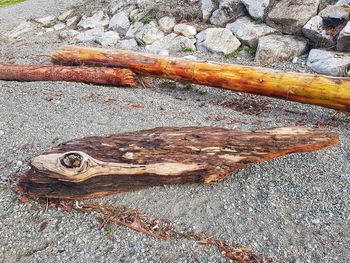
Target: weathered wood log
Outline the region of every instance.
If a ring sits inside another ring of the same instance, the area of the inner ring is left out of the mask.
[[[301,128],[282,128],[249,132],[240,131],[221,128],[203,127],[192,127],[180,128],[168,127],[120,134],[101,137],[90,137],[63,143],[36,157],[31,162],[31,170],[19,181],[19,189],[33,197],[40,197],[78,199],[92,198],[164,184],[203,183],[209,183],[216,182],[234,171],[245,167],[252,163],[261,162],[296,152],[305,152],[317,150],[338,143],[338,137],[335,133]]]
[[[15,81],[56,81],[79,82],[90,84],[102,85],[127,86],[136,87],[137,83],[135,79],[135,75],[131,70],[126,69],[95,67],[80,67],[58,66],[28,65],[10,64],[0,64],[0,80]]]
[[[350,78],[338,78],[312,74],[290,73],[263,68],[215,63],[209,63],[205,61],[199,61],[153,55],[121,50],[113,50],[95,49],[70,46],[63,46],[52,55],[52,60],[56,63],[72,65],[79,65],[83,64],[90,65],[112,67],[123,67],[128,68],[137,73],[184,82],[188,82],[220,88],[236,91],[261,95],[292,101],[308,104],[317,105],[343,111],[350,112]]]

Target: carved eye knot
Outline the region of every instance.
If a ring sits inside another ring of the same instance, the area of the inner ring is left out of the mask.
[[[68,153],[66,153],[60,160],[62,166],[69,169],[77,169],[82,167],[84,162],[84,160],[83,156],[78,153],[72,152]]]

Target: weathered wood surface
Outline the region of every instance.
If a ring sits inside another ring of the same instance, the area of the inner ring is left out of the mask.
[[[102,137],[90,137],[63,143],[42,154],[31,161],[31,169],[19,184],[19,189],[33,197],[42,197],[76,199],[84,199],[91,198],[165,184],[202,183],[212,183],[220,180],[227,175],[252,163],[261,162],[296,152],[305,152],[317,150],[338,143],[338,137],[335,133],[299,128],[282,128],[249,132],[221,128],[201,127],[190,127],[182,128],[168,127],[113,135]]]
[[[90,84],[102,85],[125,86],[129,86],[136,87],[137,83],[133,72],[127,69],[95,67],[80,67],[58,66],[30,65],[8,64],[0,64],[0,80],[15,81],[56,81],[79,82]]]
[[[185,59],[167,57],[120,50],[113,50],[97,49],[69,46],[63,46],[52,55],[52,59],[54,63],[70,65],[90,65],[112,67],[121,67],[128,68],[135,72],[151,76],[184,82],[188,82],[220,88],[236,91],[261,95],[308,104],[317,105],[347,112],[350,112],[350,78],[338,78],[320,75],[296,73],[288,73],[265,68],[261,68],[238,65],[232,65]]]

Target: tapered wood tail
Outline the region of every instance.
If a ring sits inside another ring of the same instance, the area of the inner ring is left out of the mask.
[[[0,64],[0,80],[17,81],[56,81],[79,82],[90,84],[102,85],[127,86],[136,87],[137,83],[133,72],[127,69],[95,67],[81,67],[59,66],[28,65],[9,64]]]
[[[31,168],[19,183],[19,190],[34,197],[41,197],[75,199],[85,199],[92,198],[129,191],[133,191],[157,185],[195,183],[210,183],[218,181],[235,171],[254,163],[262,162],[297,152],[307,152],[338,144],[338,137],[336,133],[313,130],[308,130],[300,127],[290,128],[281,128],[248,132],[221,128],[207,127],[163,127],[154,129],[106,136],[84,138],[63,143],[32,159]]]
[[[184,82],[187,82],[242,92],[261,95],[308,104],[317,105],[343,111],[350,112],[350,78],[338,78],[320,75],[296,73],[289,73],[263,68],[235,65],[214,63],[146,54],[121,50],[111,50],[97,49],[69,46],[63,46],[52,55],[52,59],[55,63],[69,65],[90,65],[110,67],[119,67],[128,68],[135,72],[151,76]]]

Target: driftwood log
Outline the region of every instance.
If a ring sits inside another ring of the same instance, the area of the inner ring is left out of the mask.
[[[126,69],[95,67],[80,67],[58,66],[30,65],[6,64],[0,64],[0,80],[15,81],[56,81],[79,82],[90,84],[102,85],[127,86],[136,87],[137,83],[135,79],[135,75],[131,70]]]
[[[119,67],[128,68],[137,73],[183,82],[187,82],[242,92],[267,96],[301,103],[317,105],[347,112],[350,112],[350,78],[338,78],[320,75],[296,73],[289,73],[263,68],[215,63],[209,63],[205,61],[201,61],[167,57],[133,52],[121,50],[111,50],[97,49],[69,46],[63,46],[52,55],[52,59],[54,63],[69,65],[89,65],[111,67]]]
[[[120,134],[101,137],[90,137],[63,143],[36,157],[31,162],[31,170],[19,181],[19,190],[33,197],[80,199],[94,198],[122,192],[135,190],[156,185],[192,183],[212,183],[222,179],[227,175],[250,164],[265,161],[292,153],[312,151],[338,144],[338,136],[334,133],[315,130],[307,130],[303,128],[282,128],[249,132],[240,131],[221,128],[199,127],[192,127],[180,128],[168,127]]]

